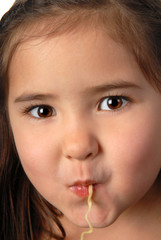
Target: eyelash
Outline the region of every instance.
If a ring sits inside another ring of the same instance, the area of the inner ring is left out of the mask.
[[[103,98],[97,103],[97,107],[98,111],[111,112],[115,112],[122,111],[126,106],[127,105],[131,102],[133,101],[128,97],[120,95],[113,95],[111,96],[107,96]],[[49,118],[56,115],[56,113],[55,109],[49,105],[43,104],[38,104],[32,105],[32,104],[28,107],[24,107],[22,111],[23,114],[35,119],[40,120],[44,119]],[[100,107],[103,102],[104,101],[106,100],[107,98],[107,101],[115,99],[118,99],[122,101],[121,104],[121,106],[117,109],[105,110],[101,110]],[[37,108],[41,109],[40,108],[44,109],[42,108],[47,108],[53,111],[53,112],[55,111],[55,114],[50,116],[44,117],[36,117],[31,114],[31,111],[35,109],[36,111],[36,108]],[[124,107],[123,105],[122,107],[122,102],[124,101],[128,101],[127,102]]]
[[[123,97],[123,95],[119,95],[115,94],[116,95],[110,95],[105,97],[100,100],[99,101],[97,104],[98,111],[100,111],[109,112],[109,111],[113,113],[116,112],[124,110],[125,107],[131,102],[132,102],[132,99],[124,95]],[[119,100],[117,99],[121,100],[121,106],[119,108],[115,109],[107,110],[103,110],[99,109],[104,100],[106,100],[107,98],[107,101],[116,99]],[[124,102],[126,101],[127,103]],[[122,106],[123,105],[125,106]]]
[[[36,108],[42,109],[41,108],[43,109],[44,108],[48,109],[47,108],[53,111],[54,113],[54,108],[48,105],[44,104],[37,104],[33,105],[31,104],[30,106],[26,108],[25,106],[22,111],[23,114],[35,119],[39,120],[51,117],[51,116],[55,116],[53,115],[46,117],[36,117],[31,114],[32,109],[33,110],[36,110]]]

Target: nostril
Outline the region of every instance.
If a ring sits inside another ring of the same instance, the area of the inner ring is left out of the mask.
[[[92,153],[90,153],[85,157],[88,158],[92,156]]]
[[[80,157],[74,157],[73,155],[73,157],[69,155],[66,156],[66,158],[70,160],[73,159],[84,160],[89,158],[94,154],[90,153],[89,154],[85,156],[80,156],[82,157],[78,156]]]

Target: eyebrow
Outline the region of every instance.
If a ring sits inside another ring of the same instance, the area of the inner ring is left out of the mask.
[[[142,89],[142,87],[131,82],[127,82],[122,80],[121,81],[115,82],[115,83],[99,85],[97,86],[93,86],[86,89],[85,88],[85,93],[89,94],[93,94],[110,91],[120,89],[126,89],[131,88]],[[25,102],[39,100],[41,101],[46,100],[50,100],[57,99],[58,97],[57,95],[51,94],[33,93],[29,94],[27,93],[23,93],[23,94],[16,98],[14,102],[17,103],[21,102]]]
[[[33,101],[38,100],[42,101],[43,100],[48,100],[57,98],[57,96],[52,94],[48,94],[34,93],[29,94],[25,93],[16,98],[14,102],[16,103],[23,102]]]
[[[138,89],[142,89],[142,87],[132,82],[129,82],[122,80],[118,81],[113,83],[100,85],[92,87],[86,89],[87,92],[92,93],[102,92],[115,90],[120,89],[127,89],[131,88]]]

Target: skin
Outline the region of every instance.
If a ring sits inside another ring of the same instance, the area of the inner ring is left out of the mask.
[[[92,209],[89,215],[89,220],[95,228],[102,228],[116,226],[115,232],[123,222],[127,224],[137,208],[141,212],[148,201],[146,197],[149,192],[153,192],[156,186],[155,181],[160,170],[161,166],[161,94],[155,90],[146,80],[138,66],[132,54],[123,46],[117,43],[97,30],[66,34],[43,41],[39,39],[22,44],[15,53],[11,63],[9,75],[10,80],[8,105],[10,121],[18,153],[23,167],[30,180],[40,193],[52,204],[64,213],[63,221],[68,230],[70,225],[74,231],[80,227],[88,227],[84,217],[87,210],[87,198],[78,197],[69,189],[75,181],[91,179],[95,180],[98,184],[94,193]],[[31,111],[24,114],[24,110],[32,105],[41,105],[43,104],[51,106],[56,114],[45,118],[37,118],[37,109]],[[123,104],[115,110],[111,110],[104,99],[110,96],[123,96]],[[44,94],[43,98],[28,100],[23,98],[31,94]],[[101,235],[98,229],[94,239]],[[74,239],[74,233],[70,239]],[[111,83],[113,87],[109,89]],[[109,86],[101,88],[105,85]]]

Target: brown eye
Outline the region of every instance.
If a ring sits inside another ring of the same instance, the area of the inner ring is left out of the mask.
[[[126,100],[126,99],[122,97],[112,96],[113,97],[104,98],[100,104],[99,106],[99,110],[107,111],[114,110],[118,110],[123,107],[123,106],[127,104],[128,100]]]
[[[121,98],[116,98],[112,97],[114,98],[110,98],[107,100],[107,104],[110,109],[117,109],[121,107],[123,103]]]
[[[38,118],[46,118],[56,115],[55,109],[49,106],[44,106],[46,105],[42,106],[33,107],[31,111],[30,109],[30,113],[33,117]]]

